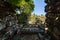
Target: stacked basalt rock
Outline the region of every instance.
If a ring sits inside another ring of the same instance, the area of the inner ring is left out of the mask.
[[[45,19],[47,27],[49,27],[49,29],[57,35],[60,35],[60,0],[45,0],[45,2],[47,5],[45,7],[46,17],[46,21]]]

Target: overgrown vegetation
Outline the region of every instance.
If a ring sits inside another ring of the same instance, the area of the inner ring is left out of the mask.
[[[31,14],[32,11],[33,13],[34,8],[34,4],[33,0],[2,0],[4,1],[1,0],[0,2],[7,2],[12,5],[9,5],[13,7],[11,8],[14,8],[15,13],[17,11],[21,12],[20,13],[18,17],[19,24],[20,23],[26,23],[24,22],[29,20],[27,20]],[[17,15],[18,15],[18,14],[17,13]]]

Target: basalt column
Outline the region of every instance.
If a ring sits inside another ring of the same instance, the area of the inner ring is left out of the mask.
[[[50,31],[52,32],[59,37],[60,35],[60,0],[45,0],[45,2],[47,5],[45,6],[46,18],[45,22],[46,20],[46,24]]]

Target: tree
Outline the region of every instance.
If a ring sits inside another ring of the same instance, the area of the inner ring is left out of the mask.
[[[20,18],[17,19],[20,19],[19,21],[21,20],[21,21],[23,21],[23,22],[25,21],[26,23],[28,20],[29,17],[30,17],[31,13],[34,10],[34,3],[33,3],[33,0],[30,0],[28,1],[28,0],[22,0],[20,4]],[[24,17],[24,18],[22,18],[23,20],[21,20],[21,17]],[[25,15],[25,16],[21,16],[21,15]],[[26,19],[24,20],[25,17]],[[20,22],[20,23],[22,23]]]
[[[42,18],[46,17],[42,14],[39,16]]]
[[[13,5],[12,6],[16,11],[19,10],[21,15],[22,14],[22,15],[26,15],[27,19],[26,20],[28,19],[28,18],[31,14],[32,11],[34,10],[34,3],[33,0],[2,0],[4,1],[7,2]],[[19,21],[21,20],[20,18],[23,17],[23,16],[20,15],[20,16],[18,16],[18,19],[20,19]],[[24,19],[25,17],[21,19]],[[17,8],[18,7],[18,8]],[[23,20],[24,21],[24,20]]]

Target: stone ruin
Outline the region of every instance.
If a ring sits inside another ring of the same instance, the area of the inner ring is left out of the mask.
[[[46,21],[45,19],[47,27],[49,27],[49,30],[55,34],[55,35],[59,37],[56,37],[59,39],[52,39],[55,40],[59,40],[60,36],[59,38],[60,34],[60,0],[45,0],[45,2],[47,5],[45,7],[46,17]]]

